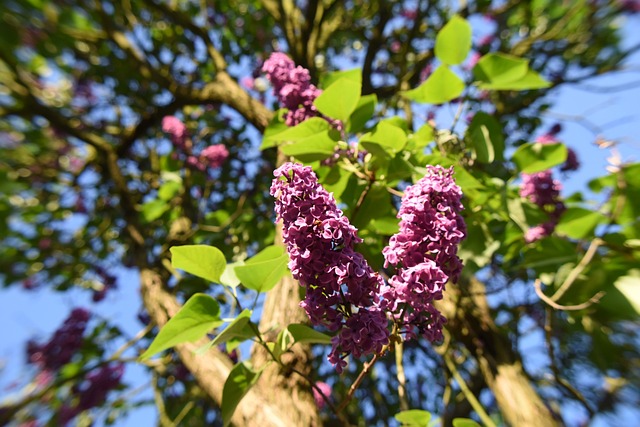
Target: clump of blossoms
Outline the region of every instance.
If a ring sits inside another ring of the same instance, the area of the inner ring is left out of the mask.
[[[440,166],[427,166],[427,174],[416,183],[405,190],[397,216],[401,219],[399,232],[390,239],[388,246],[384,248],[385,266],[393,265],[399,268],[382,290],[381,308],[390,313],[398,327],[398,331],[408,339],[422,336],[432,342],[442,341],[442,327],[446,320],[433,305],[433,301],[442,299],[445,286],[448,281],[456,282],[462,269],[462,263],[457,254],[458,245],[466,237],[466,226],[460,212],[463,208],[461,201],[462,191],[453,178],[453,168],[445,169]]]
[[[580,167],[580,163],[577,156],[576,152],[571,147],[567,147],[567,157],[565,163],[561,166],[560,170],[563,172],[574,171]],[[535,142],[546,144],[561,143],[557,138],[557,133],[559,133],[562,128],[558,125],[554,125],[548,133],[538,136]]]
[[[32,341],[27,342],[27,352],[28,362],[36,365],[44,371],[55,372],[63,366],[71,361],[74,355],[78,352],[82,345],[83,341],[83,335],[90,317],[90,313],[86,310],[81,308],[76,308],[70,314],[61,327],[56,330],[50,340],[44,344],[40,345]]]
[[[275,170],[270,192],[276,200],[275,204],[276,220],[283,220],[283,238],[290,258],[289,267],[293,275],[307,291],[301,304],[313,325],[321,325],[337,333],[332,340],[332,349],[328,357],[339,373],[346,365],[345,357],[350,354],[356,357],[380,352],[389,340],[388,321],[385,313],[380,306],[379,294],[383,281],[379,274],[374,272],[361,254],[353,250],[353,245],[362,241],[357,235],[357,231],[337,206],[334,198],[320,185],[313,169],[294,163],[286,163]]]
[[[275,52],[264,62],[262,69],[266,76],[273,86],[275,94],[280,104],[289,110],[285,116],[285,121],[288,126],[294,126],[311,117],[319,116],[319,112],[312,102],[321,94],[321,90],[311,83],[309,71],[301,66],[297,66],[285,53]]]
[[[124,365],[120,363],[106,365],[89,373],[81,383],[75,385],[71,391],[73,396],[70,400],[72,404],[64,404],[60,409],[57,415],[57,420],[59,424],[65,426],[81,413],[104,404],[110,391],[117,389],[120,386],[122,377],[124,373]]]
[[[189,135],[185,125],[181,120],[173,116],[165,116],[162,121],[162,130],[167,133],[176,149],[175,158],[183,157],[187,167],[203,172],[209,169],[215,169],[220,168],[229,155],[229,153],[225,146],[220,144],[208,146],[201,151],[199,155],[194,155],[192,151],[192,144],[189,139]]]
[[[530,243],[536,241],[552,233],[561,215],[565,209],[565,205],[560,199],[561,183],[553,178],[551,169],[531,174],[522,173],[522,182],[520,188],[520,196],[529,200],[547,212],[549,216],[549,221],[531,228],[525,234],[525,242]]]

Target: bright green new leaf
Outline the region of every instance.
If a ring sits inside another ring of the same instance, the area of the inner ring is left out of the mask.
[[[172,255],[172,265],[174,268],[181,269],[188,273],[212,282],[219,283],[221,275],[224,271],[226,267],[226,261],[222,252],[215,247],[203,245],[186,245],[170,247],[170,251]]]
[[[374,143],[381,147],[390,157],[394,157],[397,153],[403,149],[407,141],[406,133],[400,128],[391,124],[383,122],[380,122],[373,131],[365,134],[361,138],[361,144],[368,150],[372,147],[368,147],[367,143]]]
[[[293,338],[295,343],[327,344],[331,344],[331,337],[323,333],[317,331],[306,325],[302,324],[290,324],[287,328],[291,334]]]
[[[525,77],[529,69],[528,64],[528,60],[503,53],[497,52],[492,52],[481,57],[478,61],[473,70],[474,75],[481,83],[498,85],[505,84],[516,81]]]
[[[164,200],[157,199],[145,203],[142,207],[142,214],[146,222],[150,222],[155,220],[161,217],[171,206]]]
[[[504,148],[504,137],[502,129],[496,119],[488,114],[483,112],[477,112],[474,116],[467,130],[466,136],[470,144],[474,149],[477,161],[484,163],[490,163],[496,160],[502,160]]]
[[[556,228],[556,232],[567,236],[571,238],[579,239],[584,238],[590,235],[599,223],[603,223],[607,218],[599,212],[577,207],[572,207],[563,212]]]
[[[284,247],[272,245],[264,249],[259,253],[245,262],[244,265],[235,267],[235,273],[245,287],[261,292],[266,292],[272,289],[277,283],[287,272],[287,266],[289,259],[285,251]]]
[[[326,120],[319,117],[312,117],[293,127],[286,127],[283,131],[277,132],[274,131],[267,136],[266,132],[260,148],[261,150],[278,145],[284,142],[296,142],[301,141],[308,137],[325,132],[329,131],[330,125]],[[277,129],[282,129],[279,125]]]
[[[287,109],[279,109],[274,115],[268,126],[266,128],[263,134],[263,141],[260,147],[261,150],[263,150],[277,145],[278,140],[275,136],[291,128],[284,123],[284,115]]]
[[[455,418],[452,423],[454,427],[483,427],[475,421],[471,419],[465,418]]]
[[[140,360],[145,360],[157,353],[181,343],[192,342],[202,338],[205,334],[223,323],[219,315],[220,313],[219,306],[215,299],[206,294],[198,293],[193,295],[175,315],[161,329],[147,350],[140,356]]]
[[[478,88],[489,90],[514,90],[518,91],[523,90],[528,90],[541,89],[549,87],[551,83],[545,79],[536,72],[532,70],[528,70],[526,74],[521,78],[511,82],[491,83],[480,83]]]
[[[402,93],[407,98],[420,103],[437,104],[442,104],[452,100],[460,96],[465,88],[465,84],[454,72],[449,69],[446,65],[442,64],[428,77],[426,81],[416,88]]]
[[[467,56],[471,48],[472,40],[472,29],[470,24],[463,18],[458,15],[454,15],[451,19],[439,32],[436,37],[435,52],[436,57],[446,64],[451,65],[456,65],[462,63]]]
[[[314,100],[314,104],[321,113],[328,117],[339,120],[343,122],[347,121],[357,106],[360,98],[361,86],[355,82],[347,78],[343,77],[336,81],[327,88]]]
[[[291,144],[281,145],[281,152],[287,155],[292,156],[303,162],[310,162],[324,159],[330,156],[334,153],[337,142],[330,137],[328,130],[320,133],[314,134],[297,140]]]
[[[527,143],[520,146],[513,155],[513,159],[521,173],[534,173],[542,171],[561,164],[566,161],[567,155],[567,149],[565,145],[560,143],[553,144]]]
[[[158,196],[161,200],[168,201],[172,199],[180,190],[182,187],[182,183],[175,181],[168,181],[161,185],[158,191]]]
[[[427,427],[431,419],[431,415],[428,411],[413,409],[400,412],[393,417],[400,422],[402,427]]]
[[[629,275],[618,278],[614,284],[615,288],[626,298],[628,302],[639,315],[640,313],[640,270],[631,270]]]
[[[229,425],[233,414],[237,406],[243,397],[247,394],[250,389],[258,380],[262,371],[254,371],[249,362],[242,362],[233,367],[223,387],[223,392],[221,410],[223,421],[225,427]]]
[[[359,87],[361,87],[362,83],[362,70],[359,68],[354,68],[356,69],[336,71],[330,73],[324,74],[321,78],[320,83],[322,88],[326,88],[330,87],[333,83],[341,79],[346,79],[351,81]]]
[[[225,269],[220,278],[220,283],[224,285],[232,288],[236,288],[241,282],[237,276],[235,272],[236,267],[244,265],[244,261],[239,261],[227,264]]]
[[[223,330],[215,337],[207,347],[208,348],[224,343],[230,340],[238,338],[242,340],[245,340],[255,336],[255,331],[248,322],[250,322],[251,310],[245,309]]]
[[[377,94],[371,94],[360,97],[358,104],[349,119],[348,132],[352,133],[356,133],[362,130],[365,126],[368,120],[373,116],[377,103]]]

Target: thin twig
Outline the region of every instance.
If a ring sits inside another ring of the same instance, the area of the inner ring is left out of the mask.
[[[444,354],[444,360],[449,370],[458,384],[465,397],[476,412],[486,427],[496,427],[496,425],[486,412],[481,403],[477,399],[473,393],[468,387],[466,383],[458,371],[450,356]]]
[[[544,294],[541,288],[541,283],[539,279],[536,279],[534,283],[535,291],[538,296],[551,307],[558,310],[571,311],[575,311],[585,309],[594,304],[599,302],[599,301],[605,294],[604,290],[597,293],[587,301],[583,303],[575,305],[562,305],[557,303],[553,300]]]
[[[550,298],[553,302],[557,302],[568,290],[574,282],[576,278],[580,275],[592,259],[596,252],[598,247],[604,242],[600,239],[595,237],[591,243],[585,254],[579,263],[570,272],[565,280],[556,292]]]
[[[400,410],[403,411],[409,410],[409,404],[406,393],[406,378],[403,365],[403,345],[402,341],[398,340],[394,343],[395,347],[395,355],[396,367],[398,383],[398,393]]]
[[[353,397],[357,389],[378,359],[378,354],[374,354],[373,358],[368,362],[365,363],[362,370],[354,382],[351,386],[347,394],[337,409],[338,412],[342,412],[346,407]]]

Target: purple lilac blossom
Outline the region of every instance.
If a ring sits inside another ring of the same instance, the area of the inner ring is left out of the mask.
[[[162,121],[162,130],[170,135],[170,139],[177,148],[184,149],[187,136],[186,126],[177,117],[173,116],[165,116]]]
[[[313,325],[321,325],[337,333],[332,342],[332,349],[328,359],[340,373],[346,364],[344,355],[352,354],[357,357],[378,352],[389,342],[388,320],[378,305],[382,278],[372,270],[362,255],[353,249],[353,245],[362,241],[357,235],[357,231],[337,206],[334,198],[320,185],[312,168],[293,163],[286,163],[275,171],[270,193],[276,199],[275,208],[277,220],[283,220],[283,238],[290,258],[289,267],[293,275],[306,289],[306,295],[301,304]]]
[[[325,382],[319,382],[315,383],[315,387],[312,388],[314,399],[317,407],[321,409],[327,404],[325,398],[328,399],[330,398],[332,391],[331,386]],[[320,391],[315,388],[317,387]]]
[[[277,98],[280,104],[289,110],[285,116],[285,121],[288,126],[294,126],[311,117],[319,116],[319,112],[312,102],[322,93],[319,89],[311,83],[310,75],[308,70],[300,66],[296,67],[294,62],[286,55],[279,52],[274,52],[264,63],[262,69],[273,86]]]
[[[206,163],[209,168],[216,169],[222,166],[222,165],[229,155],[229,153],[225,146],[220,144],[216,144],[205,148],[200,155],[201,159]]]
[[[405,190],[397,217],[401,219],[399,232],[391,237],[388,246],[384,248],[385,266],[398,265],[398,271],[382,289],[381,309],[390,311],[407,339],[420,335],[432,342],[442,340],[442,329],[445,319],[433,305],[433,301],[442,299],[445,286],[448,281],[456,282],[462,269],[462,264],[457,255],[457,247],[466,235],[466,226],[460,212],[463,208],[461,201],[462,191],[453,178],[453,168],[445,169],[440,166],[427,166],[427,174],[415,184]]]
[[[53,336],[47,343],[40,345],[32,341],[27,342],[27,348],[28,362],[38,365],[42,370],[51,371],[56,371],[69,362],[78,351],[82,345],[84,332],[91,314],[87,310],[80,308],[76,308],[70,314],[61,327],[56,330]]]
[[[529,174],[523,173],[520,189],[520,196],[529,200],[547,212],[549,216],[549,221],[531,228],[525,234],[525,242],[531,243],[551,234],[565,208],[563,203],[560,199],[561,183],[553,178],[551,169],[545,171]]]

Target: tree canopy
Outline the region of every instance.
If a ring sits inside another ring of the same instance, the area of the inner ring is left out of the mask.
[[[576,145],[562,139],[562,124],[543,120],[562,87],[621,70],[638,47],[623,44],[620,22],[640,11],[638,1],[385,1],[287,0],[237,1],[90,1],[5,0],[0,7],[0,277],[1,286],[90,293],[94,305],[75,308],[51,336],[25,341],[28,378],[20,379],[21,392],[0,401],[0,425],[115,424],[140,407],[154,406],[158,425],[269,425],[426,425],[439,418],[441,425],[553,426],[593,421],[639,404],[638,314],[640,310],[640,164],[621,157],[615,140],[593,136],[610,165],[601,177],[595,171],[584,190],[566,195],[561,186],[578,167],[590,167]],[[96,313],[124,286],[140,287],[140,332],[133,338]],[[127,384],[127,369],[141,366],[155,397],[151,401]],[[136,272],[139,283],[118,283],[116,271],[123,266]]]

